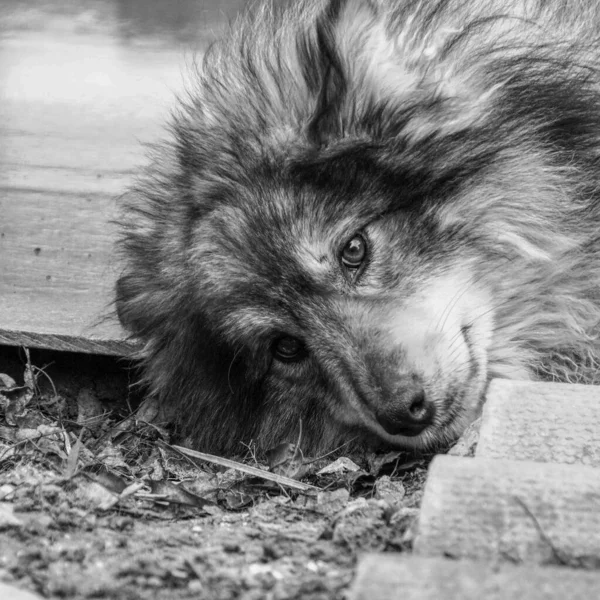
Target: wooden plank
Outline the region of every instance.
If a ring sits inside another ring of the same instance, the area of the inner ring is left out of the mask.
[[[431,464],[424,494],[418,525],[418,534],[415,541],[415,552],[425,555],[442,555],[455,558],[491,559],[533,563],[560,562],[592,566],[600,565],[600,470],[589,466],[442,456],[437,456]]]
[[[457,561],[441,558],[419,557],[396,553],[369,554],[361,558],[358,564],[356,576],[349,594],[349,600],[387,600],[395,598],[403,600],[534,600],[588,600],[597,597],[600,586],[600,573],[557,567],[518,566],[465,560]]]
[[[132,349],[112,312],[113,287],[118,270],[113,253],[115,199],[125,191],[138,167],[145,162],[143,144],[159,138],[175,94],[182,89],[186,71],[195,50],[201,51],[246,1],[238,0],[208,4],[182,0],[171,2],[167,12],[160,0],[133,1],[126,6],[110,1],[71,3],[49,0],[33,3],[11,3],[0,24],[0,295],[0,343],[115,354],[127,353]]]
[[[497,380],[491,382],[483,412],[480,436],[475,456],[489,458],[542,461],[562,463],[577,463],[600,467],[600,387],[587,385]]]
[[[109,223],[114,214],[114,201],[102,195],[76,195],[16,190],[6,191],[0,197],[0,212],[3,216],[0,228],[0,337],[1,343],[67,350],[120,354],[128,352],[131,346],[125,342],[125,335],[111,311],[112,289],[116,266],[111,258],[114,229]]]

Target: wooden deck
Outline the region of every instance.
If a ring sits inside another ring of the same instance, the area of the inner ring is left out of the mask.
[[[180,0],[168,3],[145,0],[82,1],[0,0],[0,343],[109,354],[125,354],[130,346],[111,309],[112,291],[117,270],[112,250],[117,197],[125,191],[137,168],[144,162],[143,144],[159,137],[175,93],[182,89],[187,65],[195,51],[201,51],[245,2],[238,0],[208,4],[195,0]]]

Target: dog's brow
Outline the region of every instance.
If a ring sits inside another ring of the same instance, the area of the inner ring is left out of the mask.
[[[329,271],[328,259],[331,253],[329,241],[324,232],[315,232],[298,230],[295,234],[296,238],[293,243],[293,246],[296,259],[301,269],[310,276],[318,281]]]
[[[230,312],[224,320],[224,327],[231,333],[236,334],[241,331],[247,336],[247,332],[253,332],[254,335],[260,335],[271,332],[275,329],[284,329],[285,322],[272,310],[249,305],[247,306],[240,306]]]

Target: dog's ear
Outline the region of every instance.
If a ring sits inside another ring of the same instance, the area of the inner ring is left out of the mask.
[[[313,113],[306,127],[306,135],[311,142],[318,146],[324,145],[329,137],[338,134],[339,120],[338,116],[344,102],[347,90],[347,82],[336,40],[336,31],[341,11],[346,3],[345,0],[331,0],[317,18],[314,31],[306,32],[299,38],[297,50],[308,90],[316,99]]]
[[[307,139],[317,146],[324,146],[332,139],[338,139],[347,133],[346,128],[353,126],[363,117],[371,121],[376,112],[372,109],[377,106],[393,107],[403,101],[418,89],[423,77],[422,69],[404,54],[406,47],[413,42],[399,39],[389,28],[383,9],[368,0],[330,0],[316,18],[313,27],[302,32],[297,42],[297,54],[308,93],[314,98],[313,110],[305,129]]]
[[[349,92],[353,92],[351,79],[356,69],[355,59],[360,59],[365,25],[373,22],[376,16],[376,9],[372,3],[367,0],[330,0],[318,15],[313,28],[302,32],[297,44],[297,52],[308,91],[315,99],[313,112],[306,126],[307,139],[318,146],[325,145],[329,139],[343,134],[344,111]]]
[[[298,44],[298,54],[308,92],[315,98],[313,111],[306,127],[307,138],[316,145],[323,146],[330,140],[345,136],[351,129],[369,132],[374,130],[392,135],[405,126],[411,107],[420,106],[419,118],[406,131],[412,136],[425,138],[434,130],[442,128],[450,133],[470,127],[488,108],[499,87],[495,84],[475,89],[460,74],[460,67],[450,49],[461,44],[461,26],[445,26],[441,13],[441,3],[435,3],[418,18],[410,18],[401,11],[394,17],[400,22],[392,24],[389,11],[384,6],[369,0],[330,0],[318,16],[312,29],[303,33]]]

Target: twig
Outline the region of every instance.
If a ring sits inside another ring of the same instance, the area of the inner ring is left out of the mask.
[[[309,460],[306,460],[303,464],[307,465],[322,460],[327,457],[337,452],[357,439],[358,438],[354,437],[335,448],[327,453]]]
[[[318,487],[308,484],[283,476],[279,475],[254,467],[243,464],[232,460],[217,456],[196,451],[175,445],[170,445],[160,441],[158,443],[166,448],[174,450],[181,454],[197,459],[206,461],[210,463],[233,469],[274,482],[280,485],[285,486],[302,491],[319,491]]]
[[[37,387],[36,378],[34,374],[31,361],[29,347],[23,347],[26,357],[26,371],[28,376],[24,377],[26,387],[29,387],[28,383],[32,384],[30,388],[32,393],[36,394],[38,392]]]
[[[47,374],[45,370],[49,365],[47,365],[43,368],[40,368],[34,365],[31,365],[31,368],[36,370],[35,371],[39,374],[43,374],[49,382],[53,390],[54,396],[56,399],[58,396],[57,390],[53,381],[51,377]]]

